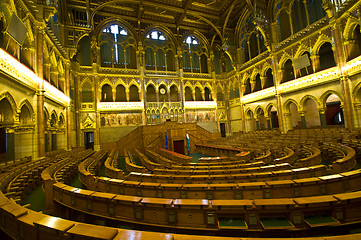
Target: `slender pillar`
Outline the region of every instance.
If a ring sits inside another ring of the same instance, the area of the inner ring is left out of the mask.
[[[44,83],[42,80],[38,85],[37,97],[38,99],[37,103],[38,103],[37,109],[38,121],[37,128],[38,126],[38,153],[39,157],[44,157],[45,155],[45,132],[44,111]],[[37,75],[42,79],[44,78],[43,73],[43,41],[44,27],[42,26],[38,26],[37,41]]]
[[[267,129],[270,130],[271,130],[271,122],[269,116],[267,119]]]
[[[276,60],[276,56],[272,56],[272,64],[273,72],[278,74],[274,74],[275,90],[277,102],[277,113],[279,121],[279,128],[280,132],[284,133],[284,124],[283,120],[284,120],[282,108],[282,103],[281,96],[278,92],[278,87],[280,83],[280,76],[281,74],[279,70],[278,72],[278,68]]]
[[[259,131],[260,129],[260,124],[258,119],[256,119],[256,130]]]
[[[157,87],[156,92],[156,102],[159,103],[159,90]]]
[[[94,135],[94,149],[95,151],[99,151],[100,149],[100,113],[98,109],[97,108],[97,103],[100,102],[100,98],[99,83],[99,78],[96,74],[94,77],[95,92],[96,94],[95,98],[96,102],[95,107],[96,120],[95,118],[96,123]]]
[[[70,102],[69,102],[66,107],[66,145],[66,149],[71,149],[71,115]],[[66,62],[65,67],[65,93],[70,99],[70,63],[68,62]]]
[[[14,143],[15,145],[14,133],[14,129],[6,129],[6,161],[13,161],[15,158],[15,148]]]
[[[333,20],[332,34],[335,44],[335,49],[336,53],[335,53],[337,65],[341,74],[340,82],[343,92],[344,99],[345,127],[351,130],[353,129],[352,108],[352,102],[350,88],[350,80],[346,73],[344,69],[345,64],[346,66],[346,61],[342,38],[340,26],[340,22],[334,19]]]
[[[327,128],[327,123],[326,119],[325,110],[323,109],[319,109],[319,113],[320,117],[321,128]]]
[[[301,120],[302,128],[305,129],[307,128],[306,120],[305,116],[305,112],[301,111],[303,112],[299,112],[299,113]]]
[[[355,114],[354,119],[356,119],[355,126],[355,128],[360,128],[361,126],[361,104],[357,104],[356,106],[355,104]]]
[[[284,123],[284,118],[283,114],[282,105],[281,95],[279,94],[276,95],[277,101],[277,114],[279,122],[279,128],[280,132],[284,133],[285,132]]]
[[[81,146],[81,138],[80,121],[80,105],[79,86],[79,77],[76,73],[74,76],[75,78],[75,82],[74,80],[75,86],[75,92],[74,90],[75,96],[74,106],[75,108],[76,126],[76,130],[75,128],[76,134],[76,146],[79,147]],[[94,87],[94,93],[96,96],[96,92],[95,92],[97,88]],[[96,105],[96,100],[95,103]]]

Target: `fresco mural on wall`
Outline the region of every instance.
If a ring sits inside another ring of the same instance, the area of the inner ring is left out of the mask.
[[[142,114],[140,113],[110,113],[112,114],[106,113],[102,113],[100,117],[100,122],[102,127],[115,127],[122,126],[141,125],[142,123]]]
[[[201,122],[216,121],[215,116],[215,112],[213,111],[188,111],[187,110],[186,115],[187,122]]]

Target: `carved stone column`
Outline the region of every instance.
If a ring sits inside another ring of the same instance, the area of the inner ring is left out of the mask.
[[[94,66],[94,65],[98,65],[95,63],[93,63],[93,71],[94,77],[93,76],[94,81],[95,91],[95,107],[94,105],[96,118],[95,120],[95,124],[94,143],[94,149],[95,151],[99,151],[101,146],[100,137],[100,113],[97,107],[100,100],[99,77],[96,70],[98,66]]]
[[[75,127],[76,135],[76,146],[79,147],[81,146],[81,139],[80,120],[80,111],[81,105],[80,107],[79,85],[80,80],[78,74],[75,74],[74,77],[75,88],[74,90],[75,96],[74,103],[75,113],[76,129]],[[94,93],[95,94],[96,94],[95,90]],[[94,89],[96,89],[95,86]]]
[[[157,86],[156,91],[156,102],[159,103],[159,89]]]
[[[71,123],[70,118],[71,120],[71,116],[70,101],[66,107],[66,138],[67,143],[66,147],[67,149],[71,149]],[[67,62],[65,64],[65,93],[70,99],[70,64],[71,63]]]
[[[291,113],[284,113],[284,119],[285,123],[284,127],[285,131],[286,132],[293,129],[291,118]]]
[[[274,74],[275,89],[275,93],[277,101],[277,111],[279,122],[279,129],[283,134],[285,131],[285,130],[283,126],[284,124],[284,120],[282,108],[282,101],[281,96],[278,92],[278,87],[281,81],[280,82],[281,76],[280,78],[281,72],[282,71],[277,68],[279,67],[276,60],[276,56],[272,56],[272,64],[273,72],[277,73],[278,74]]]
[[[310,56],[312,62],[313,72],[315,72],[319,71],[320,67],[319,55],[314,55]]]
[[[335,44],[335,54],[337,65],[341,74],[341,76],[340,81],[343,92],[344,101],[344,105],[345,127],[351,130],[353,129],[352,108],[352,102],[350,88],[350,80],[348,76],[347,76],[345,72],[344,67],[346,64],[346,60],[345,55],[342,38],[340,22],[339,22],[334,19],[332,23],[333,27],[332,28],[332,33]]]
[[[307,128],[306,120],[305,116],[305,112],[303,111],[299,111],[299,113],[301,120],[302,128],[305,129]]]
[[[38,125],[37,123],[38,129],[38,151],[39,157],[44,157],[45,155],[45,132],[44,111],[44,82],[42,81],[38,83],[37,99],[39,100],[37,101]],[[44,59],[43,52],[43,43],[44,39],[43,37],[45,30],[44,31],[44,26],[38,26],[37,38],[37,75],[42,79],[43,79],[43,57]]]
[[[126,91],[126,99],[128,103],[130,100],[129,91],[130,93],[129,88],[127,88]],[[115,102],[115,98],[114,96],[114,100]]]
[[[321,108],[319,110],[318,108],[320,118],[321,128],[327,128],[327,123],[325,113],[325,109]]]
[[[355,104],[354,107],[355,111],[354,112],[354,119],[356,120],[354,124],[355,124],[355,128],[360,128],[361,126],[361,104],[359,103],[357,104]]]
[[[270,117],[266,117],[267,123],[267,129],[270,130],[271,130],[271,122]]]

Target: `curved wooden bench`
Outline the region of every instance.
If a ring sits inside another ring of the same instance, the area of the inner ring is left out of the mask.
[[[297,160],[297,167],[305,167],[317,165],[321,163],[322,159],[321,155],[321,151],[319,148],[311,146],[306,146],[305,144],[302,149],[309,152],[310,156],[303,158]]]
[[[142,153],[137,149],[134,149],[134,153],[135,153],[142,163],[143,166],[147,169],[151,171],[152,171],[156,168],[163,168],[163,166],[161,164],[157,163],[155,163],[151,161]]]
[[[128,180],[121,180],[99,177],[94,177],[91,183],[86,186],[91,190],[118,194],[143,197],[168,197],[175,198],[216,199],[225,199],[282,198],[302,197],[332,194],[336,194],[346,192],[361,190],[361,170],[356,170],[339,174],[316,177],[296,179],[292,180],[278,180],[274,181],[235,183],[213,184],[199,183],[201,184],[186,184],[143,182]]]
[[[179,164],[187,164],[191,162],[193,160],[192,157],[184,156],[186,155],[181,154],[171,151],[161,148],[160,147],[157,151],[159,154]]]
[[[133,163],[133,161],[131,161],[130,154],[127,150],[124,150],[125,161],[126,163],[126,167],[128,171],[129,172],[133,172],[146,173],[149,171],[143,166],[139,166]],[[120,179],[122,179],[121,177]]]
[[[116,150],[112,150],[108,157],[104,162],[105,170],[106,175],[112,178],[124,178],[125,174],[124,173],[121,169],[118,169],[118,153]]]
[[[169,174],[144,174],[132,172],[125,178],[132,181],[147,182],[172,183],[215,183],[244,182],[256,181],[277,180],[288,180],[318,176],[322,176],[326,174],[326,165],[317,165],[311,167],[303,168],[299,168],[283,170],[268,171],[272,169],[270,169],[265,166],[262,170],[259,167],[255,168],[248,168],[249,171],[241,172],[234,174],[216,174],[214,175],[210,174],[200,175],[185,174],[181,174],[181,171],[174,170],[173,172],[169,170]]]
[[[319,216],[330,221],[322,225],[329,226],[345,224],[361,221],[361,212],[355,210],[361,203],[361,191],[320,196],[293,198],[271,199],[265,199],[221,200],[191,199],[177,199],[155,198],[133,197],[108,193],[102,193],[74,188],[57,182],[54,186],[54,201],[69,208],[92,215],[114,220],[136,222],[140,224],[171,228],[185,228],[193,230],[212,230],[219,229],[218,219],[222,217],[231,217],[236,215],[244,220],[249,229],[265,229],[261,223],[263,218],[275,216],[282,216],[291,226],[286,229],[301,230],[318,226],[306,220]]]

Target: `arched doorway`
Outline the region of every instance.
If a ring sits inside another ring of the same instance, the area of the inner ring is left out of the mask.
[[[277,109],[273,104],[271,108],[270,108],[268,113],[270,118],[270,128],[279,128],[279,123]]]
[[[325,114],[327,126],[338,125],[342,125],[344,124],[344,120],[343,111],[342,111],[340,98],[335,94],[330,94],[328,98],[326,100],[326,109]]]
[[[248,110],[246,114],[246,130],[247,132],[256,130],[256,120],[254,119],[254,115],[252,111],[250,110]]]
[[[321,125],[320,119],[319,112],[317,108],[317,104],[314,99],[308,98],[305,102],[305,118],[306,126],[307,128],[311,128],[320,127]]]
[[[291,129],[301,128],[302,126],[300,114],[299,114],[297,106],[295,103],[291,102],[289,105],[289,111],[290,117],[289,115],[290,121],[290,125]]]
[[[267,120],[264,114],[263,108],[262,110],[260,107],[257,111],[258,120],[257,129],[258,130],[263,130],[267,129]]]
[[[7,98],[3,98],[0,102],[0,122],[1,126],[0,131],[0,161],[9,161],[14,160],[14,153],[15,155],[14,146],[14,132],[9,129],[6,129],[5,125],[6,126],[13,125],[14,121],[13,114],[14,112],[12,108],[10,103]]]

